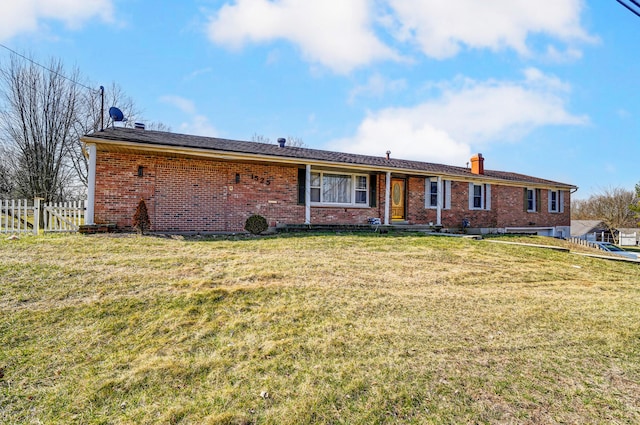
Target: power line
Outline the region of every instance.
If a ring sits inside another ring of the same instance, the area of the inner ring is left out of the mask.
[[[633,13],[637,16],[640,17],[640,11],[635,9],[631,6],[621,0],[616,0],[617,2]],[[640,3],[635,0],[630,0],[636,7],[636,8],[640,9]]]
[[[94,88],[89,87],[83,84],[53,70],[33,60],[32,59],[21,54],[1,43],[0,42],[0,47],[4,48],[16,55],[30,62],[35,65],[40,67],[54,74],[88,90],[98,93],[101,91]]]

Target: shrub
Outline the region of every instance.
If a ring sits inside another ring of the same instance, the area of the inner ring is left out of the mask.
[[[268,225],[267,221],[264,217],[260,215],[254,214],[247,219],[245,223],[245,230],[255,235],[257,235],[267,230],[268,229]]]
[[[137,230],[138,234],[143,235],[145,231],[150,229],[150,221],[147,208],[145,202],[142,197],[136,209],[133,219],[133,228]]]

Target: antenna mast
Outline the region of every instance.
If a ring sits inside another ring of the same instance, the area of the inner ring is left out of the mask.
[[[100,131],[104,131],[104,86],[100,86],[101,98],[101,124]]]

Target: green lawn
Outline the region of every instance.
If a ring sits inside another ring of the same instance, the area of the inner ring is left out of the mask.
[[[640,424],[640,265],[604,260],[544,249],[432,236],[363,234],[359,235],[301,235],[257,238],[189,240],[123,235],[69,235],[23,236],[18,240],[0,239],[0,423],[15,424],[377,424],[541,423]],[[525,238],[526,243],[563,243],[543,238]]]

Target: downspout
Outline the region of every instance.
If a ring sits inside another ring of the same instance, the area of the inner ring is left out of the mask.
[[[441,176],[437,176],[437,218],[436,222],[437,226],[441,226],[442,224],[442,219],[441,214],[442,216],[443,198],[443,182]]]
[[[96,172],[96,158],[97,150],[95,144],[87,144],[89,158],[88,165],[88,175],[87,198],[87,202],[85,216],[85,225],[95,225],[94,218],[95,190]]]
[[[311,192],[310,188],[311,172],[311,165],[307,163],[305,171],[305,224],[311,224],[311,207],[310,202],[311,204],[310,196]]]
[[[389,170],[387,173],[386,171],[385,188],[385,212],[384,223],[385,225],[389,225],[390,202],[391,178],[391,173]]]

